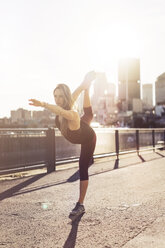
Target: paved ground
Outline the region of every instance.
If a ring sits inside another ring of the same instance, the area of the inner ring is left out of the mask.
[[[94,165],[90,167],[90,182],[88,192],[85,203],[86,213],[78,221],[71,224],[68,215],[78,197],[78,192],[79,182],[77,179],[77,168],[66,169],[49,174],[42,173],[42,174],[11,180],[0,180],[0,247],[5,248],[85,248],[91,248],[95,247],[100,248],[165,248],[165,155],[165,151],[159,151],[156,153],[145,153],[140,156],[131,155],[124,157],[118,161],[110,159],[97,161]]]

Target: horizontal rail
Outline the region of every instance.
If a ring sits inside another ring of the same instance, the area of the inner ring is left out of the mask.
[[[51,172],[55,170],[57,165],[58,166],[65,163],[79,162],[80,147],[69,143],[61,136],[60,132],[53,128],[11,128],[13,129],[5,128],[0,130],[0,174],[11,173],[47,167],[47,172]],[[119,157],[119,155],[151,150],[160,149],[165,149],[165,128],[156,129],[156,128],[129,129],[125,128],[95,128],[94,130],[98,136],[96,150],[94,157],[95,159],[113,156]],[[74,154],[76,149],[77,154],[71,156],[70,154]],[[103,146],[107,149],[102,150]],[[61,155],[58,153],[62,151]]]

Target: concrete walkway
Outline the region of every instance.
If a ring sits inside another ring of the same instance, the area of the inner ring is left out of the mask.
[[[90,167],[90,180],[89,187],[85,203],[86,213],[74,223],[70,223],[68,216],[69,211],[74,207],[74,203],[77,201],[79,184],[77,171],[77,167],[71,166],[71,169],[59,170],[56,172],[49,174],[42,173],[12,180],[0,180],[0,247],[11,248],[85,248],[121,248],[165,248],[165,151],[154,152],[144,153],[139,156],[135,155],[123,156],[119,161],[110,159],[97,160],[95,164]]]

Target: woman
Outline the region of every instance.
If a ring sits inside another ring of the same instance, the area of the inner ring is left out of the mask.
[[[91,71],[91,72],[87,73],[83,81],[77,89],[71,94],[70,90],[67,85],[63,84],[58,84],[54,91],[54,96],[56,104],[57,105],[53,105],[33,99],[30,99],[31,103],[29,103],[30,105],[43,107],[51,111],[56,114],[56,125],[66,139],[72,143],[77,144],[81,144],[81,150],[79,162],[80,186],[80,192],[78,201],[76,204],[75,208],[71,211],[70,215],[78,215],[85,212],[85,209],[83,204],[85,196],[87,191],[88,183],[88,168],[92,161],[95,147],[96,143],[96,135],[93,129],[89,126],[91,121],[93,117],[91,105],[89,95],[89,88],[91,83],[95,78],[95,72]],[[84,101],[83,105],[84,111],[84,115],[80,118],[78,113],[73,109],[74,102],[75,102],[82,91],[84,91]]]

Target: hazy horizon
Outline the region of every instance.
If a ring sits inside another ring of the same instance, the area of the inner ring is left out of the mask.
[[[0,93],[1,105],[0,117],[10,116],[10,110],[14,110],[20,107],[30,110],[38,110],[28,105],[28,98],[34,98],[53,103],[53,89],[57,83],[65,83],[70,86],[72,90],[82,81],[84,74],[90,70],[95,70],[99,72],[105,72],[109,83],[117,83],[117,66],[118,60],[122,57],[135,57],[140,59],[141,75],[141,82],[154,84],[157,77],[165,71],[164,63],[165,51],[164,47],[165,41],[165,32],[163,28],[165,21],[165,2],[162,0],[141,0],[137,1],[125,0],[126,1],[117,0],[113,1],[109,0],[86,0],[82,1],[78,0],[63,0],[59,1],[53,0],[14,0],[2,0],[0,3],[0,33],[1,37],[0,42],[0,79],[1,89]]]

